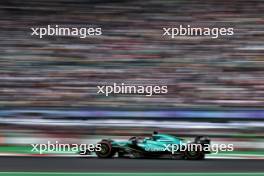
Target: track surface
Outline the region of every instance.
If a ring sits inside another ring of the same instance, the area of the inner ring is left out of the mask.
[[[239,160],[231,159],[233,160],[217,159],[208,159],[200,161],[176,160],[172,160],[162,159],[158,160],[154,159],[105,159],[89,158],[57,157],[0,157],[0,171],[37,171],[41,172],[45,171],[64,172],[264,172],[264,160]]]

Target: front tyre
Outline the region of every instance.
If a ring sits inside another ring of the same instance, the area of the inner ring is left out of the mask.
[[[113,149],[110,141],[108,141],[104,140],[98,143],[101,145],[101,149],[100,151],[96,151],[96,154],[98,158],[112,158],[115,154],[116,153],[114,149]]]

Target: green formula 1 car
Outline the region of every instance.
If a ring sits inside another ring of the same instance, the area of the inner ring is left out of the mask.
[[[104,139],[97,144],[101,144],[101,150],[96,152],[96,155],[100,158],[111,158],[117,154],[118,157],[143,158],[179,158],[196,160],[205,158],[205,154],[210,153],[210,140],[204,137],[199,136],[195,138],[195,140],[191,142],[187,142],[180,138],[171,135],[163,134],[159,134],[155,131],[152,136],[148,138],[132,137],[126,141],[114,141],[110,139]]]

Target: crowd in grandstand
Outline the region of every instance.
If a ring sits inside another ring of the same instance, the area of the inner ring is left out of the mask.
[[[185,107],[189,108],[200,107],[264,107],[264,88],[263,41],[264,37],[263,12],[264,7],[262,1],[207,1],[202,3],[196,0],[186,1],[154,0],[146,1],[109,1],[99,0],[83,1],[79,0],[47,1],[42,0],[32,1],[25,1],[14,0],[0,3],[0,107],[7,107],[105,107],[147,108],[164,107]],[[102,28],[103,35],[84,39],[77,37],[62,37],[46,36],[41,39],[30,35],[30,28],[56,24],[79,27],[93,26]],[[97,94],[97,86],[114,83],[121,83],[143,85],[168,85],[168,94],[149,97],[138,95],[121,95],[105,96]],[[181,37],[170,39],[163,37],[162,27],[176,27],[180,24],[207,27],[234,27],[234,36],[225,36],[215,39],[208,37]]]

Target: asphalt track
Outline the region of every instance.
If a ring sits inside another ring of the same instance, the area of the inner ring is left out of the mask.
[[[15,157],[5,156],[0,158],[0,172],[11,172],[9,171],[17,172],[83,172],[264,172],[264,160],[252,160],[244,159],[240,160],[234,159],[208,159],[200,161],[179,160],[163,159],[121,159],[117,158],[111,159],[83,158],[64,157]]]

